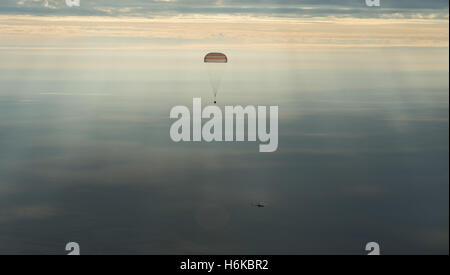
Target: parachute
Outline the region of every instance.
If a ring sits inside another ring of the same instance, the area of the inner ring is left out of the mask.
[[[213,90],[214,98],[214,103],[216,103],[216,97],[219,90],[220,85],[223,73],[226,68],[225,64],[228,63],[228,59],[226,55],[222,53],[212,52],[213,53],[208,53],[204,58],[204,62],[207,66],[211,85]]]

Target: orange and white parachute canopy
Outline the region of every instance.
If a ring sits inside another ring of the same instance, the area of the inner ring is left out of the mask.
[[[212,52],[213,53],[208,53],[204,58],[204,62],[207,63],[227,63],[228,61],[228,59],[226,55],[222,53],[218,53]]]

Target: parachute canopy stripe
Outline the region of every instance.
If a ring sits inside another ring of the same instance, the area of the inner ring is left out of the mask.
[[[207,63],[227,63],[228,60],[225,54],[221,53],[208,53],[204,58],[204,62]]]

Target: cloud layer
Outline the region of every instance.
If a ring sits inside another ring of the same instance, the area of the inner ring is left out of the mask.
[[[98,16],[131,16],[146,17],[201,14],[206,15],[215,15],[220,14],[283,17],[299,17],[303,18],[320,17],[345,17],[368,18],[390,18],[394,17],[409,18],[448,18],[448,1],[442,0],[423,1],[419,0],[382,0],[380,8],[367,7],[364,0],[345,0],[341,1],[327,0],[290,0],[219,0],[215,1],[205,0],[132,0],[128,1],[114,0],[99,0],[81,1],[81,8],[71,8],[67,7],[64,0],[5,0],[0,2],[0,14],[55,15]]]

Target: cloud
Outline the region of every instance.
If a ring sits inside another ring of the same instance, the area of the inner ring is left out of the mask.
[[[198,16],[194,18],[179,17],[159,18],[117,18],[101,16],[91,17],[80,16],[74,17],[54,17],[6,15],[0,15],[0,33],[2,37],[2,48],[12,47],[16,49],[21,47],[30,48],[41,47],[51,49],[66,48],[76,49],[82,47],[88,49],[96,48],[100,49],[125,46],[126,50],[139,49],[181,47],[185,49],[212,48],[216,45],[222,47],[243,49],[280,48],[289,48],[348,47],[448,47],[448,22],[444,20],[412,19],[302,19],[258,18],[246,16]]]
[[[64,1],[52,0],[18,0],[17,3],[18,6],[25,7],[43,7],[49,9],[55,9],[63,7],[64,3]]]
[[[60,213],[56,208],[44,205],[24,205],[26,206],[21,206],[5,208],[0,209],[0,222],[7,222],[19,220],[38,220],[50,218]]]
[[[69,15],[84,16],[88,15],[107,16],[128,16],[149,17],[173,15],[191,15],[195,14],[212,15],[222,14],[235,15],[295,17],[305,18],[320,17],[345,17],[368,18],[402,17],[406,18],[421,17],[431,17],[448,18],[448,1],[435,0],[431,1],[413,0],[383,0],[381,8],[370,8],[366,6],[364,0],[323,1],[317,0],[299,0],[295,1],[283,0],[270,1],[266,0],[222,0],[218,1],[202,0],[133,0],[129,1],[109,0],[99,0],[81,1],[81,7],[70,8],[65,5],[63,0],[5,0],[0,2],[0,14],[56,15],[60,16]]]

